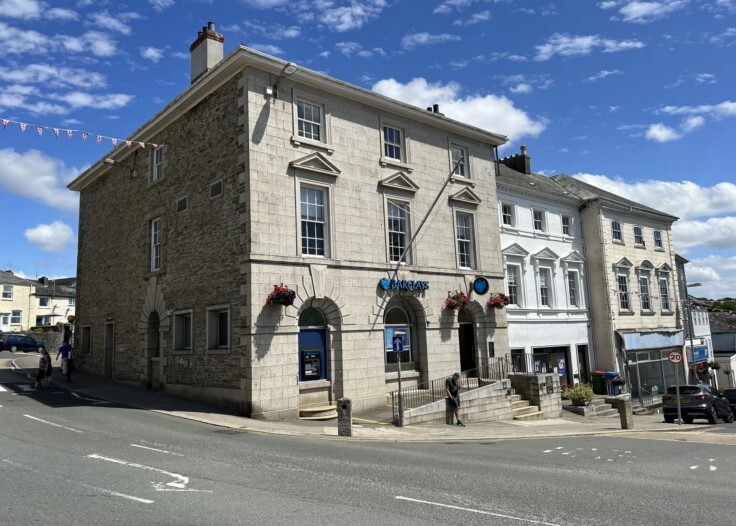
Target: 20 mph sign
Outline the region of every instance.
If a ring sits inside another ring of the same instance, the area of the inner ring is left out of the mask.
[[[671,351],[668,355],[668,359],[671,363],[676,365],[682,363],[683,359],[682,353],[679,351]]]

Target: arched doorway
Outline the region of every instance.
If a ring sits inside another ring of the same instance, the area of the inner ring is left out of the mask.
[[[418,348],[418,339],[416,319],[413,308],[399,296],[389,302],[384,311],[384,331],[385,371],[397,371],[399,359],[403,370],[419,370],[420,354]],[[394,341],[395,337],[400,337],[402,351],[397,353],[394,349]]]
[[[326,320],[321,311],[314,307],[308,307],[300,314],[298,323],[299,329],[298,345],[299,349],[299,382],[306,382],[324,380],[328,379],[327,362],[328,364],[326,332]]]
[[[460,359],[460,365],[461,371],[468,371],[477,369],[476,356],[475,329],[472,314],[467,309],[459,310],[458,317],[459,328],[458,332]]]

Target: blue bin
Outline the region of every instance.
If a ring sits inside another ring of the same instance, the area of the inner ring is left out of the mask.
[[[614,385],[612,383],[613,379],[620,376],[618,372],[612,371],[608,371],[603,374],[604,381],[606,394],[612,396],[618,396],[621,391],[620,386]]]

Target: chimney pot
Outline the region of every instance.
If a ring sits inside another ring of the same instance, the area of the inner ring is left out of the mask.
[[[223,59],[223,50],[224,36],[216,31],[216,27],[214,22],[208,22],[208,25],[203,27],[198,33],[197,39],[190,45],[191,65],[191,81],[192,83],[202,75],[214,67],[219,62]]]
[[[439,113],[439,104],[433,104],[433,112],[435,113]]]

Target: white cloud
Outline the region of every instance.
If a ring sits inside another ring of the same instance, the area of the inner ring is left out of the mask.
[[[450,118],[475,126],[493,133],[506,135],[514,141],[526,136],[536,137],[544,131],[547,125],[547,120],[543,118],[533,119],[521,109],[514,107],[513,102],[506,98],[490,94],[486,95],[472,95],[461,97],[461,87],[455,83],[429,83],[423,78],[416,78],[403,85],[394,79],[384,79],[374,84],[372,89],[376,92],[424,109],[435,104],[440,104],[440,111]]]
[[[338,32],[343,32],[354,29],[359,29],[368,22],[378,17],[387,4],[387,0],[364,0],[360,2],[354,0],[347,6],[332,7],[332,2],[317,2],[316,7],[321,10],[319,21],[331,29]]]
[[[20,153],[10,148],[0,149],[0,185],[10,193],[41,202],[52,207],[65,212],[76,214],[78,209],[79,195],[75,192],[68,190],[65,186],[83,170],[73,167],[66,167],[63,161],[49,156],[37,150],[29,150],[24,153]]]
[[[713,254],[703,257],[687,257],[690,261],[686,266],[687,282],[702,282],[702,287],[694,288],[689,291],[693,296],[715,299],[726,297],[736,297],[736,256],[727,256]]]
[[[50,224],[40,224],[33,228],[25,230],[24,234],[27,240],[33,245],[42,250],[50,252],[59,252],[63,251],[66,245],[74,240],[74,235],[70,226],[60,221],[56,221]]]
[[[356,53],[362,49],[362,45],[357,42],[351,41],[347,41],[343,42],[336,42],[335,46],[339,52],[348,57]]]
[[[454,21],[453,24],[455,26],[469,26],[488,21],[491,17],[491,12],[488,10],[472,14],[469,19],[459,19]]]
[[[56,20],[64,22],[70,21],[74,21],[79,19],[78,13],[72,10],[63,8],[52,8],[44,11],[44,17],[48,19]]]
[[[525,94],[530,93],[534,90],[531,85],[527,83],[519,83],[509,88],[509,91],[515,94]]]
[[[709,187],[699,185],[691,181],[671,181],[649,180],[634,182],[628,182],[618,178],[612,178],[602,175],[578,173],[574,177],[605,190],[681,218],[682,220],[730,214],[736,214],[736,184],[729,182],[721,182]]]
[[[65,50],[80,53],[90,52],[94,55],[100,57],[105,57],[114,56],[117,52],[117,42],[105,33],[94,31],[88,31],[80,37],[73,37],[60,35],[56,35],[53,39],[62,39],[60,44]],[[55,42],[55,47],[60,47]]]
[[[619,10],[620,19],[626,22],[644,24],[667,17],[669,15],[686,7],[689,2],[686,0],[676,0],[644,1],[635,0],[626,2]]]
[[[695,78],[696,82],[702,84],[715,84],[717,81],[715,75],[706,73],[701,73],[703,74],[697,74]]]
[[[107,110],[114,109],[118,109],[126,106],[135,98],[131,95],[125,94],[93,94],[76,91],[67,93],[62,95],[54,95],[49,97],[55,100],[63,102],[74,108],[84,108],[103,109]]]
[[[424,32],[420,33],[408,34],[403,37],[401,41],[401,47],[407,50],[411,50],[418,46],[424,46],[431,45],[453,41],[460,41],[461,37],[457,35],[445,34],[435,34],[435,35]]]
[[[157,11],[161,12],[175,5],[175,0],[148,0],[150,5]]]
[[[552,58],[556,55],[567,57],[588,55],[597,50],[607,53],[617,52],[634,49],[639,49],[644,47],[644,43],[636,40],[629,40],[619,41],[601,38],[597,35],[573,36],[557,33],[548,38],[547,42],[536,46],[537,52],[534,60],[541,61],[548,60]]]
[[[702,116],[690,116],[685,119],[681,125],[681,130],[682,128],[683,133],[688,133],[700,127],[704,124],[705,120]]]
[[[736,117],[736,101],[725,101],[718,104],[712,105],[688,106],[666,106],[659,110],[662,113],[672,115],[705,115],[713,118]]]
[[[651,125],[650,125],[644,136],[648,139],[657,142],[668,142],[682,138],[682,134],[678,133],[676,130],[661,123],[656,123]]]
[[[160,48],[150,47],[144,47],[140,49],[140,53],[142,57],[151,61],[155,63],[159,62],[163,58],[164,50]]]
[[[621,71],[616,69],[617,70],[602,70],[594,75],[590,76],[587,80],[593,82],[599,80],[604,79],[610,76],[621,75],[622,73]]]
[[[117,32],[126,36],[132,34],[132,29],[128,22],[141,18],[137,13],[129,12],[112,14],[106,11],[96,13],[89,14],[86,24],[101,28],[110,31]]]
[[[687,250],[692,248],[705,246],[724,249],[736,249],[736,236],[733,235],[736,231],[736,216],[729,216],[727,217],[712,217],[704,221],[687,220],[681,221],[677,221],[673,226],[673,235],[677,244],[678,250]]]
[[[42,3],[36,0],[0,0],[0,12],[4,17],[23,19],[35,19],[41,16],[43,9]]]
[[[107,83],[105,76],[99,73],[77,68],[72,68],[42,63],[20,65],[12,68],[0,67],[0,77],[6,82],[13,82],[27,84],[42,84],[46,87],[57,87],[70,86],[90,88],[104,88]]]
[[[454,11],[460,11],[465,8],[470,6],[477,2],[485,2],[490,0],[444,0],[433,10],[433,14],[448,14]]]

